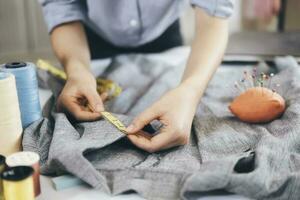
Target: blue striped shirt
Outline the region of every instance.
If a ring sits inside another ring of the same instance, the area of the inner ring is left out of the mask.
[[[58,25],[74,21],[81,21],[93,30],[104,39],[117,46],[128,47],[133,47],[142,45],[155,39],[161,35],[173,22],[179,18],[181,12],[185,7],[185,0],[126,0],[40,0],[43,9],[44,17],[50,33]],[[190,0],[191,5],[200,7],[210,15],[223,18],[229,17],[233,11],[233,0]]]

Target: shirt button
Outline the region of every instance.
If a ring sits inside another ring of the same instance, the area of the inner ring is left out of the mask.
[[[131,27],[136,27],[138,25],[138,21],[134,19],[132,19],[132,21],[131,19],[129,23]]]

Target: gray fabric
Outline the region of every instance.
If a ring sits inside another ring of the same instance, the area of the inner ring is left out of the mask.
[[[40,0],[43,10],[45,20],[50,33],[55,27],[64,23],[75,21],[82,21],[103,38],[117,46],[121,46],[132,47],[141,45],[151,41],[159,36],[178,18],[185,7],[185,0],[164,0],[159,2],[146,0],[103,0],[99,1],[95,0]],[[233,11],[233,0],[191,0],[191,4],[203,8],[209,15],[225,18],[229,17]]]
[[[150,154],[138,149],[128,141],[124,135],[104,120],[82,123],[71,123],[64,114],[53,112],[54,97],[50,100],[43,110],[45,118],[33,124],[24,131],[23,144],[24,150],[34,151],[39,153],[41,157],[41,173],[55,175],[67,172],[72,173],[91,185],[108,193],[117,194],[134,190],[147,199],[166,199],[193,198],[194,194],[201,195],[208,194],[214,191],[226,191],[257,199],[299,199],[300,193],[300,182],[299,178],[300,162],[300,127],[299,123],[300,115],[300,85],[299,81],[300,73],[299,67],[292,63],[288,64],[288,59],[281,58],[275,61],[286,66],[271,82],[280,83],[282,89],[277,90],[285,97],[288,106],[286,111],[282,117],[270,123],[253,125],[241,122],[232,116],[227,107],[229,103],[238,93],[232,89],[234,81],[240,79],[244,70],[250,67],[220,67],[208,87],[195,116],[189,144],[164,151]],[[108,77],[118,82],[123,86],[124,90],[120,97],[106,105],[107,110],[114,112],[127,125],[135,115],[159,98],[159,96],[177,84],[188,53],[186,49],[179,48],[161,55],[142,55],[118,56],[104,73]],[[58,83],[53,90],[59,91]],[[241,162],[247,158],[246,164]],[[250,156],[255,152],[255,157]]]

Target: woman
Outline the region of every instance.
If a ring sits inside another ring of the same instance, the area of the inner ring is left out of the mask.
[[[78,0],[43,0],[42,4],[45,17],[51,36],[52,45],[56,55],[64,67],[68,77],[65,85],[58,99],[58,108],[74,117],[80,121],[88,121],[97,119],[101,116],[100,112],[104,110],[102,100],[96,90],[96,80],[89,70],[91,58],[102,58],[124,53],[139,52],[159,52],[169,48],[181,45],[182,41],[180,36],[178,20],[180,12],[184,7],[184,0],[167,0],[159,1],[137,0],[103,0],[99,1],[93,0],[82,1]],[[134,133],[139,131],[147,124],[156,118],[164,124],[164,129],[150,140],[134,135],[127,136],[136,146],[149,152],[153,152],[179,145],[186,144],[189,140],[192,121],[198,103],[222,58],[227,43],[228,33],[228,19],[233,9],[233,4],[231,0],[190,0],[195,9],[196,19],[196,30],[189,57],[181,82],[176,88],[169,91],[150,107],[136,117],[127,129],[128,133]],[[96,112],[88,112],[78,103],[77,98],[85,98]]]

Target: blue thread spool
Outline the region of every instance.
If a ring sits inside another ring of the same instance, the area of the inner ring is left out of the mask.
[[[17,90],[21,115],[22,123],[22,127],[25,128],[35,121],[42,117],[41,110],[39,98],[37,78],[36,73],[35,66],[33,63],[17,62],[11,62],[13,63],[8,63],[4,65],[3,71],[5,71],[14,74],[16,81]]]

